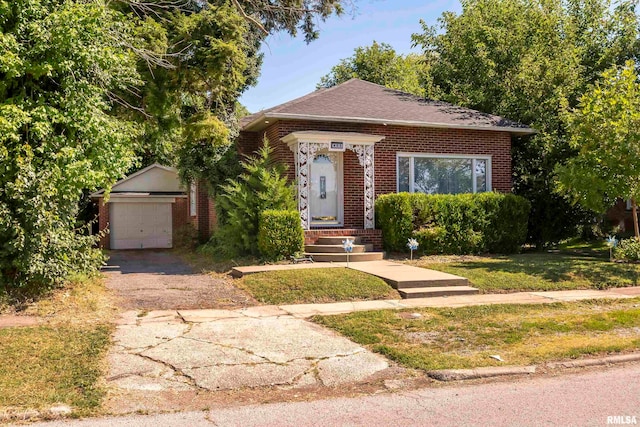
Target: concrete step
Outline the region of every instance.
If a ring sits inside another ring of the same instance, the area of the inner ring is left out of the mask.
[[[305,245],[305,251],[311,253],[345,253],[344,249],[342,245],[320,245],[317,244],[313,245]],[[373,249],[367,249],[366,245],[353,245],[353,253],[362,253],[367,251],[371,251]]]
[[[442,287],[433,287],[415,288],[399,289],[398,291],[404,299],[416,298],[437,297],[447,296],[468,295],[478,294],[480,290],[469,286],[444,286]]]
[[[341,253],[304,253],[308,256],[312,256],[315,262],[347,262],[347,254],[343,252]],[[349,262],[353,262],[374,261],[383,259],[383,252],[365,252],[363,253],[351,253],[349,256]]]
[[[352,240],[356,244],[361,244],[362,239],[360,237],[348,236],[322,236],[317,239],[315,244],[320,245],[342,245],[342,242],[347,239]]]
[[[466,278],[454,276],[450,277],[442,278],[436,277],[427,279],[407,280],[401,279],[397,280],[391,279],[385,279],[391,286],[399,290],[404,289],[435,287],[462,286],[468,286],[470,282]]]

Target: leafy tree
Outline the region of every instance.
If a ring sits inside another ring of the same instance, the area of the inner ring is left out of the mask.
[[[266,210],[296,210],[294,187],[283,174],[284,170],[280,164],[274,164],[271,160],[272,150],[267,139],[254,157],[249,157],[241,163],[243,170],[238,179],[229,179],[226,184],[221,187],[222,191],[217,198],[222,224],[214,239],[217,247],[230,255],[247,254],[258,254],[257,240],[260,214]]]
[[[222,0],[171,2],[160,0],[145,2],[122,0],[120,9],[127,11],[132,18],[141,21],[137,28],[145,44],[136,48],[145,61],[139,62],[139,72],[146,83],[140,92],[127,97],[127,104],[141,107],[135,116],[145,129],[140,152],[144,165],[157,161],[176,165],[185,181],[197,179],[213,182],[220,180],[218,163],[226,154],[238,131],[237,119],[245,113],[238,109],[237,99],[246,88],[256,83],[262,61],[261,44],[270,33],[284,31],[292,35],[302,32],[308,43],[318,37],[317,20],[323,20],[334,13],[342,13],[341,0]]]
[[[122,49],[123,43],[137,44],[134,29],[121,13],[94,2],[79,2],[48,0],[0,1],[0,285],[5,287],[48,286],[59,282],[75,271],[90,271],[102,263],[101,255],[90,248],[96,239],[82,235],[76,228],[77,205],[84,190],[110,186],[131,166],[136,128],[132,122],[114,117],[111,113],[117,93],[140,84],[134,53]]]
[[[571,147],[579,153],[565,164],[557,167],[560,191],[570,194],[575,201],[601,213],[613,205],[618,198],[632,199],[635,237],[640,240],[636,203],[640,196],[640,84],[636,70],[636,64],[629,60],[623,68],[614,67],[604,73],[602,82],[596,83],[580,100],[578,108],[566,114]]]
[[[628,59],[637,57],[640,49],[635,1],[624,0],[612,5],[609,0],[468,0],[463,2],[463,12],[458,15],[448,12],[441,16],[438,27],[429,27],[423,23],[423,33],[413,35],[414,43],[422,47],[429,72],[424,84],[427,96],[510,118],[531,125],[539,131],[534,137],[513,138],[514,192],[532,201],[528,240],[541,246],[558,240],[574,233],[575,225],[591,215],[555,193],[554,168],[575,154],[568,142],[565,125],[560,115],[561,105],[573,107],[589,85],[598,80],[602,71],[616,64],[621,65]]]
[[[236,101],[241,92],[256,81],[261,61],[259,48],[268,33],[283,30],[293,34],[302,31],[309,42],[318,36],[314,18],[322,19],[342,10],[340,0],[264,0],[156,1],[119,0],[111,3],[95,0],[0,0],[0,285],[15,287],[30,285],[45,287],[61,282],[70,272],[94,270],[103,261],[99,252],[90,249],[96,239],[85,235],[76,222],[81,194],[102,187],[107,189],[133,167],[136,154],[143,162],[158,161],[180,165],[184,179],[205,177],[218,166],[215,160],[224,156],[235,131]]]
[[[385,43],[380,44],[374,41],[371,46],[356,48],[354,53],[351,57],[341,60],[339,64],[333,67],[329,73],[321,78],[318,88],[334,86],[353,78],[357,78],[398,90],[421,96],[425,96],[425,90],[421,83],[425,77],[425,65],[421,56],[416,54],[400,55],[389,45]]]

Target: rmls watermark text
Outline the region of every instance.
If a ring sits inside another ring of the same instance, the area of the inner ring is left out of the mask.
[[[636,416],[620,415],[616,415],[614,416],[607,416],[607,425],[637,425],[637,420]]]

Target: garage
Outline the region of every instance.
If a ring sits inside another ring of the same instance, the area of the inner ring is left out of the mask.
[[[98,202],[100,230],[109,230],[101,240],[101,246],[110,249],[164,249],[173,247],[173,236],[175,229],[190,223],[195,217],[195,212],[189,212],[189,196],[180,181],[177,170],[158,164],[154,164],[131,175],[115,184],[107,196],[103,190],[92,194],[92,198]]]
[[[111,249],[135,249],[158,248],[172,248],[172,203],[140,200],[114,203],[110,203],[111,234],[110,232]]]

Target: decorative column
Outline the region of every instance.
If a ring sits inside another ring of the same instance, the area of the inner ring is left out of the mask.
[[[347,144],[346,148],[351,150],[356,153],[360,164],[364,169],[364,229],[372,229],[375,227],[374,206],[375,191],[374,186],[374,145],[363,145]]]
[[[298,207],[300,214],[302,227],[305,231],[310,229],[310,221],[309,203],[310,183],[309,178],[310,172],[310,166],[314,159],[316,151],[323,146],[319,143],[310,143],[302,140],[297,142],[297,151],[295,151],[296,164],[298,184]]]

